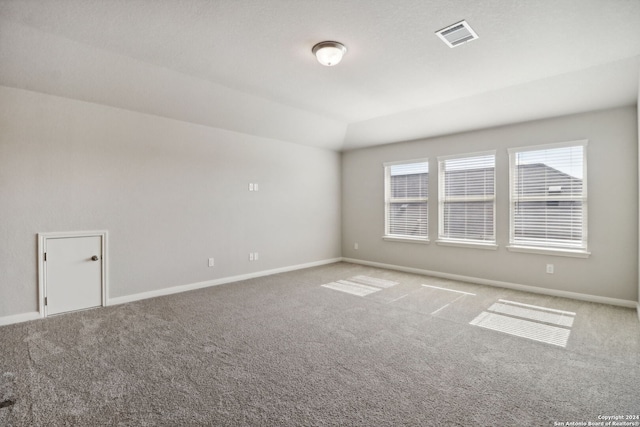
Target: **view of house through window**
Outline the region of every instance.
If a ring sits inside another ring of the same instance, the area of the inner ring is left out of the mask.
[[[513,245],[586,250],[586,206],[587,202],[586,189],[586,141],[510,150],[511,187],[511,244]]]
[[[565,143],[509,149],[510,202],[510,249],[522,251],[550,249],[578,252],[576,256],[587,254],[587,226],[586,141],[574,141]],[[438,244],[473,244],[488,248],[496,248],[495,204],[496,198],[495,151],[438,157]],[[428,198],[429,168],[427,159],[385,163],[385,238],[392,238],[428,241]]]
[[[443,157],[438,158],[439,170],[439,240],[476,243],[495,243],[495,152],[468,155]]]
[[[428,234],[428,161],[424,159],[404,162],[385,163],[385,236],[427,240]]]

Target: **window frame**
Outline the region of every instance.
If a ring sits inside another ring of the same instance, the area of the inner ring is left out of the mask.
[[[507,247],[508,251],[583,258],[591,256],[588,250],[588,180],[587,155],[588,139],[570,141],[512,148],[508,148],[509,160],[509,243]],[[580,197],[565,198],[565,200],[580,200],[582,204],[582,239],[580,245],[573,245],[551,244],[543,242],[525,241],[515,241],[515,204],[520,199],[515,197],[515,191],[517,167],[516,163],[517,153],[550,150],[564,148],[583,146],[582,161],[582,193]]]
[[[485,151],[441,156],[437,156],[438,168],[438,238],[435,243],[444,246],[453,246],[495,250],[498,249],[496,233],[496,201],[497,197],[496,190],[496,176],[497,150],[489,150]],[[461,196],[460,201],[476,202],[481,201],[485,202],[489,201],[493,202],[492,206],[493,210],[493,232],[492,239],[488,240],[453,238],[444,235],[444,217],[445,205],[447,201],[446,192],[445,170],[444,167],[445,162],[449,160],[478,157],[493,156],[494,160],[493,183],[493,196],[471,196],[467,197]]]
[[[390,208],[392,203],[391,192],[391,166],[424,163],[427,165],[427,173],[430,174],[429,158],[419,158],[415,159],[386,162],[383,163],[384,173],[384,234],[382,238],[387,241],[428,244],[429,242],[429,184],[427,184],[427,196],[424,198],[416,198],[413,202],[426,203],[427,220],[426,223],[426,234],[424,237],[420,236],[413,236],[390,233]]]

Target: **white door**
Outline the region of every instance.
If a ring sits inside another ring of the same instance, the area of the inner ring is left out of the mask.
[[[101,306],[103,288],[102,284],[103,272],[102,236],[87,236],[79,237],[45,238],[45,296],[46,314],[50,315]]]

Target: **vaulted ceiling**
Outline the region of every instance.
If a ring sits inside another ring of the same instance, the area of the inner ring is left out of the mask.
[[[480,0],[109,0],[0,0],[0,85],[25,89],[256,135],[335,150],[342,150],[446,134],[517,122],[637,103],[640,56],[640,0]],[[435,35],[435,31],[464,19],[477,31],[480,38],[451,50]],[[334,67],[321,67],[310,52],[313,45],[322,40],[338,40],[349,48],[343,62]]]

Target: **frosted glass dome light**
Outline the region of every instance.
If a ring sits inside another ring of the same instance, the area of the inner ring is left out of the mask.
[[[339,63],[347,50],[345,46],[339,42],[329,41],[325,41],[317,44],[311,49],[313,53],[321,64],[327,66],[333,66]]]

